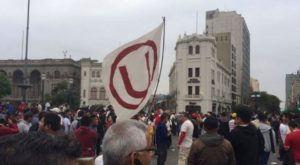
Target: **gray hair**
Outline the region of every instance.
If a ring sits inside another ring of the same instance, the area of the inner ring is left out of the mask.
[[[133,120],[127,120],[119,122],[118,122],[110,127],[107,131],[104,137],[103,142],[103,161],[105,165],[112,165],[121,164],[125,161],[127,156],[132,152],[134,151],[143,149],[147,147],[147,140],[146,136],[147,126],[143,123],[139,121]]]

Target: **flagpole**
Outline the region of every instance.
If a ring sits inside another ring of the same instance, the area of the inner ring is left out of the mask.
[[[164,57],[164,53],[165,41],[165,17],[162,17],[163,21],[163,39],[162,52],[161,65],[158,78],[157,84],[155,88],[154,95],[153,100],[152,98],[152,103],[150,104],[150,108],[148,112],[150,116],[151,112],[151,110],[154,104],[154,99],[155,101],[156,94],[160,80],[162,69]]]

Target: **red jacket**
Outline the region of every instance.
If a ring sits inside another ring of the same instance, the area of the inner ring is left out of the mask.
[[[84,126],[80,126],[76,131],[75,129],[75,135],[78,141],[80,142],[82,150],[82,156],[85,157],[93,157],[95,156],[95,152],[96,140],[97,136],[96,131],[95,131],[88,127]]]
[[[17,134],[19,132],[18,128],[16,124],[13,124],[9,125],[9,127],[2,125],[0,125],[0,136],[3,136],[11,134]]]

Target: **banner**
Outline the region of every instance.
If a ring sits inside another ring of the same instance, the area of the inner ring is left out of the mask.
[[[138,113],[145,105],[148,101],[156,86],[159,74],[159,67],[160,51],[161,37],[163,26],[163,22],[159,27],[139,38],[123,45],[112,52],[105,57],[103,63],[103,80],[108,98],[116,113],[118,121],[128,119]]]

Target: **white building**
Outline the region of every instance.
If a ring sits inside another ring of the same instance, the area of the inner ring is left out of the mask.
[[[234,45],[236,52],[236,71],[237,71],[236,75],[237,95],[234,99],[239,103],[247,103],[248,98],[250,89],[250,34],[244,18],[239,14],[234,11],[223,12],[218,10],[206,11],[206,30],[209,35],[215,36],[221,33],[230,33],[231,37],[231,45]]]
[[[92,60],[89,58],[85,58],[81,60],[81,88],[80,105],[97,105],[101,104],[104,105],[108,105],[109,103],[108,98],[105,91],[104,85],[102,81],[102,63],[98,63],[96,60]]]
[[[170,88],[170,94],[175,94],[176,104],[177,102],[176,111],[179,112],[188,110],[196,111],[200,111],[203,113],[210,111],[216,112],[227,111],[231,110],[231,72],[217,57],[215,37],[210,36],[194,34],[192,35],[184,35],[183,39],[180,36],[176,44],[176,60],[169,74]]]

